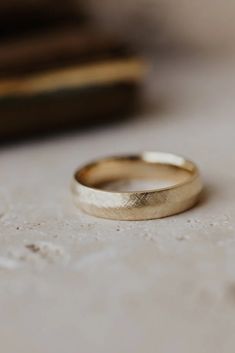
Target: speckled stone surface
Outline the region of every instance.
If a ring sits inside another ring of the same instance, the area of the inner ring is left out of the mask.
[[[150,71],[144,92],[151,103],[150,108],[133,119],[102,129],[18,145],[1,147],[0,154],[0,349],[2,353],[28,353],[131,353],[193,353],[204,352],[209,353],[234,352],[235,302],[235,116],[234,92],[235,88],[234,64],[233,60],[205,59],[200,61],[181,60],[159,63]],[[186,213],[164,219],[139,222],[121,222],[98,219],[83,214],[73,206],[69,191],[70,178],[75,168],[88,160],[109,154],[134,152],[142,150],[172,151],[189,157],[199,164],[205,184],[205,192],[199,205]]]

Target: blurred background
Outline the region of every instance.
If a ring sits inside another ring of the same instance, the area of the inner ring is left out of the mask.
[[[37,134],[53,133],[57,132],[118,121],[130,116],[143,105],[143,88],[154,64],[161,60],[175,60],[180,56],[204,57],[209,56],[221,56],[234,50],[235,28],[234,22],[235,6],[232,2],[205,0],[196,1],[176,0],[130,0],[117,2],[113,0],[88,1],[22,0],[2,0],[0,6],[0,137],[2,141],[17,138],[23,138]]]

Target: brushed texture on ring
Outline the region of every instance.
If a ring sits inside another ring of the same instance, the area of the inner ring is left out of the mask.
[[[87,213],[99,217],[120,220],[143,220],[161,218],[182,212],[192,207],[197,201],[202,189],[202,183],[197,166],[192,162],[180,156],[169,153],[155,152],[145,152],[140,154],[123,156],[119,156],[101,159],[88,164],[76,171],[72,183],[72,191],[75,203],[81,209]],[[149,190],[121,192],[119,191],[109,191],[102,189],[102,184],[112,181],[118,180],[139,178],[144,179],[154,178],[157,180],[159,177],[167,180],[170,175],[177,178],[173,185]]]

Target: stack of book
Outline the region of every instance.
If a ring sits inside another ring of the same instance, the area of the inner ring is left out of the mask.
[[[31,134],[48,132],[96,124],[120,119],[135,108],[138,95],[138,88],[144,73],[144,64],[139,57],[130,52],[126,46],[105,34],[101,33],[86,23],[84,16],[80,15],[80,22],[74,11],[69,11],[67,6],[66,10],[58,11],[49,16],[50,12],[47,7],[46,16],[37,10],[37,20],[32,24],[34,9],[25,12],[26,19],[21,16],[25,13],[21,11],[20,20],[16,20],[19,16],[19,8],[12,18],[16,27],[3,25],[4,20],[0,22],[0,140],[7,139],[13,137],[23,137]],[[5,23],[8,17],[5,15]]]

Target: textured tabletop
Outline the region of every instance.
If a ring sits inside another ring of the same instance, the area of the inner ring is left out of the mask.
[[[149,73],[144,92],[150,102],[146,111],[125,122],[99,129],[15,145],[1,147],[0,152],[0,349],[2,353],[157,353],[209,353],[234,352],[235,340],[235,152],[235,105],[234,96],[235,86],[234,63],[230,60],[201,59],[197,60],[177,60],[157,63]],[[109,154],[134,152],[143,150],[157,150],[174,152],[190,158],[199,164],[205,184],[205,192],[198,206],[182,214],[159,220],[136,222],[122,222],[97,219],[83,214],[74,207],[70,197],[69,186],[73,171],[79,165],[89,160]]]

